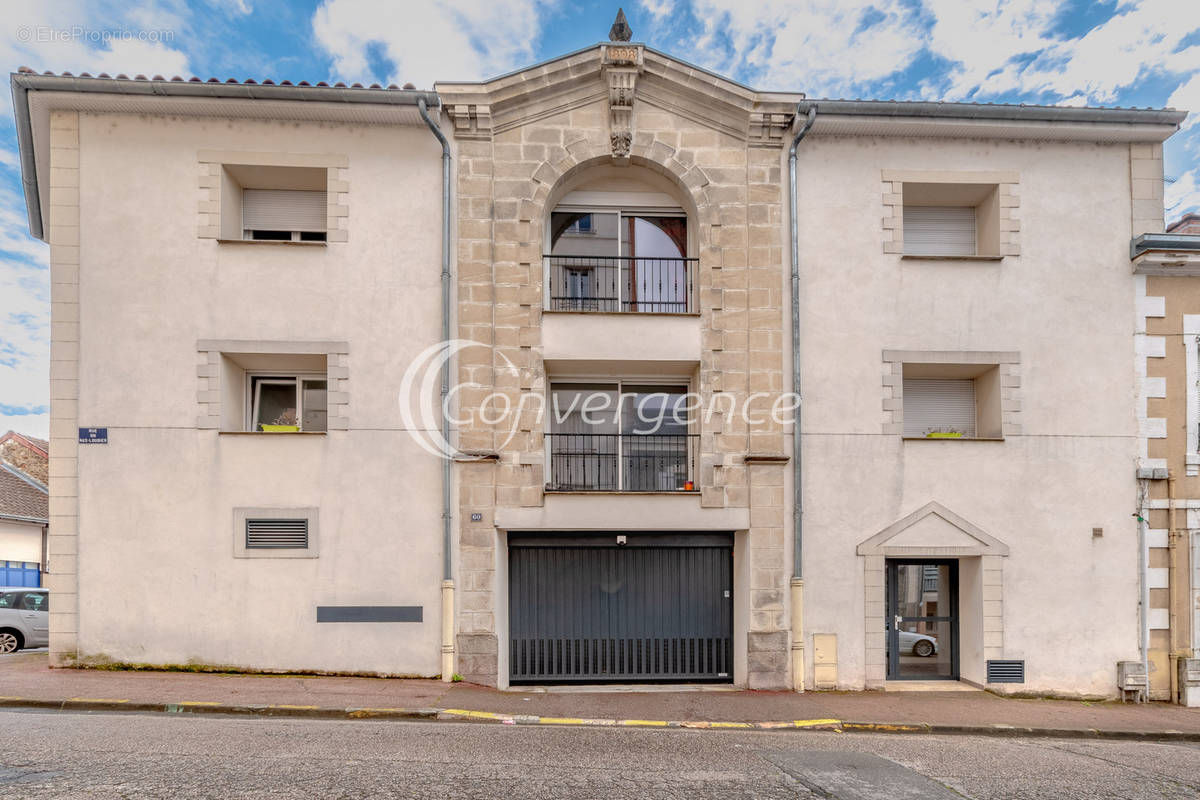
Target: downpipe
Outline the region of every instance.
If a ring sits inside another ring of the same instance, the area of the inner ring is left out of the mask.
[[[443,455],[442,484],[443,572],[441,592],[442,630],[441,641],[441,678],[443,682],[451,682],[455,673],[454,602],[455,589],[453,580],[451,499],[452,465],[450,454]],[[425,98],[419,98],[418,110],[424,122],[440,143],[442,150],[442,253],[441,276],[441,336],[443,343],[450,340],[450,228],[451,224],[450,205],[451,156],[448,140],[429,114]],[[449,416],[445,411],[449,390],[449,360],[443,362],[440,371],[440,393],[442,413],[442,440],[449,447],[451,434]]]
[[[793,575],[790,582],[790,596],[792,635],[790,651],[793,691],[804,692],[806,687],[805,643],[802,546],[802,448],[801,425],[802,411],[800,339],[798,214],[797,207],[797,147],[816,121],[817,109],[815,105],[810,107],[804,123],[791,142],[788,155],[789,169],[789,198],[791,249],[791,316],[792,390],[798,401],[793,416]]]

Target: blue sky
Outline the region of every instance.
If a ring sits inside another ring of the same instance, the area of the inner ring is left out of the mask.
[[[639,0],[624,4],[636,40],[758,88],[803,91],[811,96],[1200,108],[1200,3],[1183,0],[1067,0]],[[450,0],[418,2],[371,0],[51,0],[37,3],[6,0],[0,28],[0,63],[8,72],[25,65],[38,70],[201,77],[414,83],[428,89],[434,82],[486,78],[605,40],[619,4],[552,0]],[[0,91],[0,434],[9,428],[44,437],[48,428],[49,281],[46,246],[28,237],[10,99]],[[1166,147],[1168,221],[1200,208],[1200,125],[1192,117]]]

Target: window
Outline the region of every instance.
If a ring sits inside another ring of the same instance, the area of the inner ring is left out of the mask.
[[[299,376],[249,375],[251,430],[259,432],[322,432],[327,430],[327,382],[324,375]]]
[[[1012,352],[986,351],[884,351],[884,361],[891,366],[884,374],[884,431],[910,439],[962,440],[967,439],[999,439],[1020,433],[1020,372],[1019,354]]]
[[[301,342],[265,340],[198,340],[199,364],[197,369],[199,410],[198,427],[230,433],[283,434],[323,434],[328,430],[348,430],[349,380],[348,347],[346,342],[328,341]]]
[[[318,558],[318,508],[258,508],[234,508],[233,513],[233,534],[234,558]]]
[[[998,255],[997,216],[997,185],[979,184],[918,183],[906,182],[903,189],[903,229],[904,255],[939,256],[961,256]]]
[[[641,492],[694,490],[697,436],[688,432],[687,385],[634,383],[557,383],[551,387],[550,431],[547,436],[551,468],[547,488],[560,491],[612,491]]]
[[[904,254],[959,256],[977,256],[977,230],[976,211],[975,207],[935,206],[913,206],[905,204],[904,209]]]
[[[644,313],[687,313],[695,310],[693,295],[697,260],[689,257],[689,232],[687,215],[666,188],[654,179],[630,178],[623,167],[617,172],[601,170],[563,197],[549,217],[545,247],[549,286],[547,309],[555,311],[639,312]]]
[[[960,439],[1001,438],[1000,421],[998,367],[990,365],[904,364],[903,383],[903,435],[907,438]]]
[[[243,188],[242,193],[242,219],[243,239],[252,240],[295,241],[325,241],[327,225],[327,196],[324,190],[317,191]]]
[[[885,241],[884,251],[912,258],[949,258],[995,260],[1006,256],[1019,254],[1019,236],[1017,177],[1015,173],[976,173],[944,171],[908,171],[884,170],[884,228],[892,241]]]
[[[198,236],[228,242],[266,242],[311,245],[348,241],[349,198],[348,159],[345,155],[202,150],[198,153],[200,194]]]

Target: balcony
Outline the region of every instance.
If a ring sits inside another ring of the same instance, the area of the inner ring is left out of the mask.
[[[547,255],[549,311],[621,313],[687,314],[697,312],[694,287],[698,258],[625,257],[581,255]]]
[[[550,457],[547,491],[632,492],[674,492],[695,491],[696,461],[699,436],[694,434],[622,434],[555,433],[546,435]]]

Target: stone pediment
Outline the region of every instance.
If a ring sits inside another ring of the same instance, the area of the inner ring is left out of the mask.
[[[789,132],[797,103],[805,97],[802,93],[763,93],[636,43],[608,42],[480,83],[439,83],[434,86],[445,104],[458,138],[482,138],[608,100],[614,117],[614,134],[629,130],[627,115],[636,103],[685,118],[742,140],[780,143]]]
[[[992,555],[1007,556],[1009,552],[1008,546],[972,523],[935,501],[931,501],[858,545],[857,550],[858,555],[882,555],[892,557],[943,557]]]

